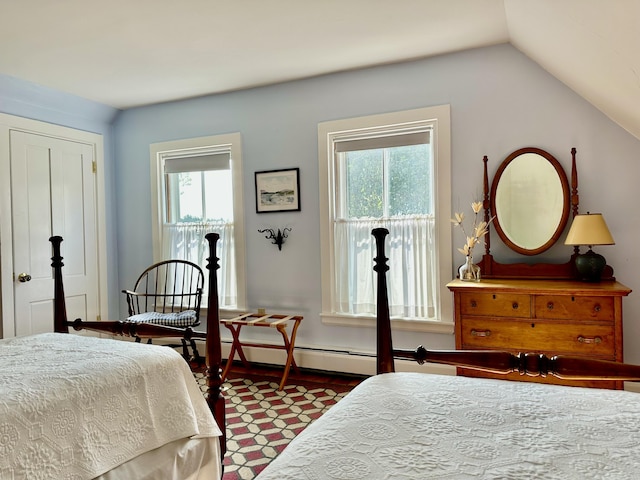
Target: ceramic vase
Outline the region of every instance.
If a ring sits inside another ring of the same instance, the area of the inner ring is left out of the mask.
[[[473,264],[473,257],[470,255],[466,256],[466,260],[464,264],[460,266],[459,271],[459,276],[460,280],[464,281],[468,281],[479,282],[481,278],[480,266]]]

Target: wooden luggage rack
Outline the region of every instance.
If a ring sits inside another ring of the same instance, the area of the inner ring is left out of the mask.
[[[266,314],[260,313],[246,313],[230,319],[220,319],[220,323],[226,326],[231,332],[233,339],[229,356],[222,375],[223,382],[225,380],[232,364],[236,353],[237,353],[245,367],[250,367],[243,350],[243,347],[254,347],[284,350],[287,352],[287,357],[282,378],[279,386],[279,390],[283,389],[287,379],[291,366],[297,371],[297,366],[293,355],[296,333],[300,323],[303,317],[298,315]],[[243,326],[275,328],[282,335],[284,344],[280,345],[244,342],[240,341],[240,332]],[[290,337],[287,331],[287,326],[291,326],[290,333]]]

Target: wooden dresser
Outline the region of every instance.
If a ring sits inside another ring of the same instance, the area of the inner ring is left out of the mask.
[[[464,282],[456,279],[447,285],[454,297],[456,349],[488,349],[509,351],[515,353],[524,352],[575,355],[623,362],[623,333],[622,298],[632,292],[629,288],[615,281],[592,283],[568,280],[516,279],[484,279],[480,282]],[[622,382],[565,381],[551,377],[543,378],[522,376],[515,372],[506,377],[513,380],[620,389],[624,387]],[[458,375],[491,377],[492,374],[459,368]]]

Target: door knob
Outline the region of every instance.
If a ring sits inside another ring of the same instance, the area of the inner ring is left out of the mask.
[[[27,282],[31,280],[31,276],[29,274],[25,273],[20,273],[18,276],[18,281],[22,283],[23,283]]]

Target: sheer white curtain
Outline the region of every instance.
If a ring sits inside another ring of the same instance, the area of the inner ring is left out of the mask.
[[[233,239],[234,227],[232,223],[219,223],[208,222],[204,223],[163,224],[162,245],[163,259],[184,259],[200,265],[205,275],[205,282],[204,293],[206,298],[208,290],[208,270],[206,269],[209,250],[205,235],[212,232],[220,235],[216,250],[220,267],[217,272],[220,308],[235,308],[237,304],[237,298],[235,256]]]
[[[335,309],[336,313],[376,315],[376,281],[373,269],[375,253],[375,240],[371,233],[373,228],[387,228],[390,232],[386,239],[386,254],[389,259],[389,270],[387,274],[390,315],[408,318],[435,319],[437,293],[435,220],[433,216],[422,215],[395,219],[379,220],[338,220],[334,225],[335,257],[335,276],[336,288]]]

